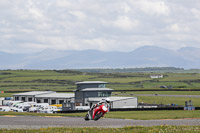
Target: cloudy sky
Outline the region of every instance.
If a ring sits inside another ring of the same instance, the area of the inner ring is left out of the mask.
[[[25,53],[41,51],[45,49],[70,50],[96,49],[104,51],[130,51],[145,45],[156,46],[175,50],[185,46],[196,47],[200,47],[200,25],[200,0],[0,0],[0,51],[16,53]]]

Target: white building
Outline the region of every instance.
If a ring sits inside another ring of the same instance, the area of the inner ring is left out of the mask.
[[[74,101],[74,93],[51,93],[47,94],[44,94],[35,96],[35,101],[38,103],[49,103],[50,105],[53,104],[57,104],[68,103]]]
[[[111,101],[111,108],[137,108],[138,104],[138,102],[137,97],[108,97]],[[87,101],[90,106],[93,104],[94,104],[100,101],[104,98],[106,97],[90,97],[92,98],[88,98]]]
[[[30,102],[34,102],[35,100],[35,96],[41,95],[44,94],[56,93],[52,91],[30,91],[32,92],[27,92],[15,94],[13,94],[14,101],[19,101]]]
[[[66,102],[74,101],[74,93],[57,93],[53,91],[33,91],[31,92],[27,92],[15,94],[13,94],[14,100],[15,101],[33,102],[40,103],[58,104],[63,104],[61,103]]]
[[[163,75],[150,75],[150,78],[155,79],[159,78],[163,78]]]

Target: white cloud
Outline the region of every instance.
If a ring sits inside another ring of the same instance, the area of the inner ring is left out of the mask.
[[[200,10],[199,10],[195,8],[194,8],[192,9],[191,10],[192,14],[196,17],[194,18],[200,19]]]
[[[120,16],[117,20],[113,22],[114,26],[115,26],[121,29],[126,31],[133,30],[133,28],[136,28],[139,24],[140,23],[136,20],[131,20],[129,17],[125,16]]]
[[[82,20],[86,19],[87,16],[82,12],[80,11],[71,11],[68,13],[70,13],[75,16],[79,19]]]
[[[185,45],[190,45],[199,47],[200,40],[198,39],[200,30],[199,24],[200,22],[200,3],[196,0],[189,2],[186,0],[182,0],[182,2],[162,0],[140,0],[136,1],[128,0],[121,1],[121,0],[102,1],[86,0],[87,1],[77,0],[70,1],[62,0],[21,0],[17,1],[9,0],[0,0],[0,51],[25,52],[31,52],[40,51],[47,48],[58,49],[74,49],[78,50],[87,49],[98,49],[106,51],[118,50],[119,51],[129,51],[144,45],[153,45],[175,49]]]
[[[182,25],[182,26],[176,23],[174,24],[172,24],[166,28],[168,31],[175,32],[189,32],[190,30],[190,28],[188,26],[184,25]]]
[[[170,13],[170,9],[163,0],[141,0],[137,1],[132,1],[132,4],[137,8],[138,8],[145,13],[149,15],[155,15],[159,16],[161,15],[168,16]]]

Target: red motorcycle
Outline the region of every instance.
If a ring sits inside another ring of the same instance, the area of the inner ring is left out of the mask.
[[[95,108],[91,111],[88,111],[87,115],[86,113],[85,119],[86,121],[90,120],[94,120],[97,121],[98,120],[106,114],[109,110],[109,109],[108,105],[104,104],[101,105]]]

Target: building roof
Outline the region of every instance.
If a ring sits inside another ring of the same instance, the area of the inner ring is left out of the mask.
[[[107,97],[112,101],[118,101],[130,99],[134,99],[137,97]],[[106,97],[91,97],[87,99],[89,100],[87,101],[92,102],[98,102],[102,100],[103,99],[108,98]]]
[[[80,90],[81,91],[113,91],[113,89],[107,88],[87,88]]]
[[[75,96],[74,93],[51,93],[49,94],[38,95],[34,97],[38,98],[71,98]]]
[[[27,96],[31,96],[44,94],[55,93],[54,91],[30,91],[32,92],[27,92],[15,94],[12,95],[15,96],[22,96],[20,95]]]
[[[107,82],[99,81],[85,81],[81,82],[77,82],[75,83],[76,85],[81,84],[107,84]]]

